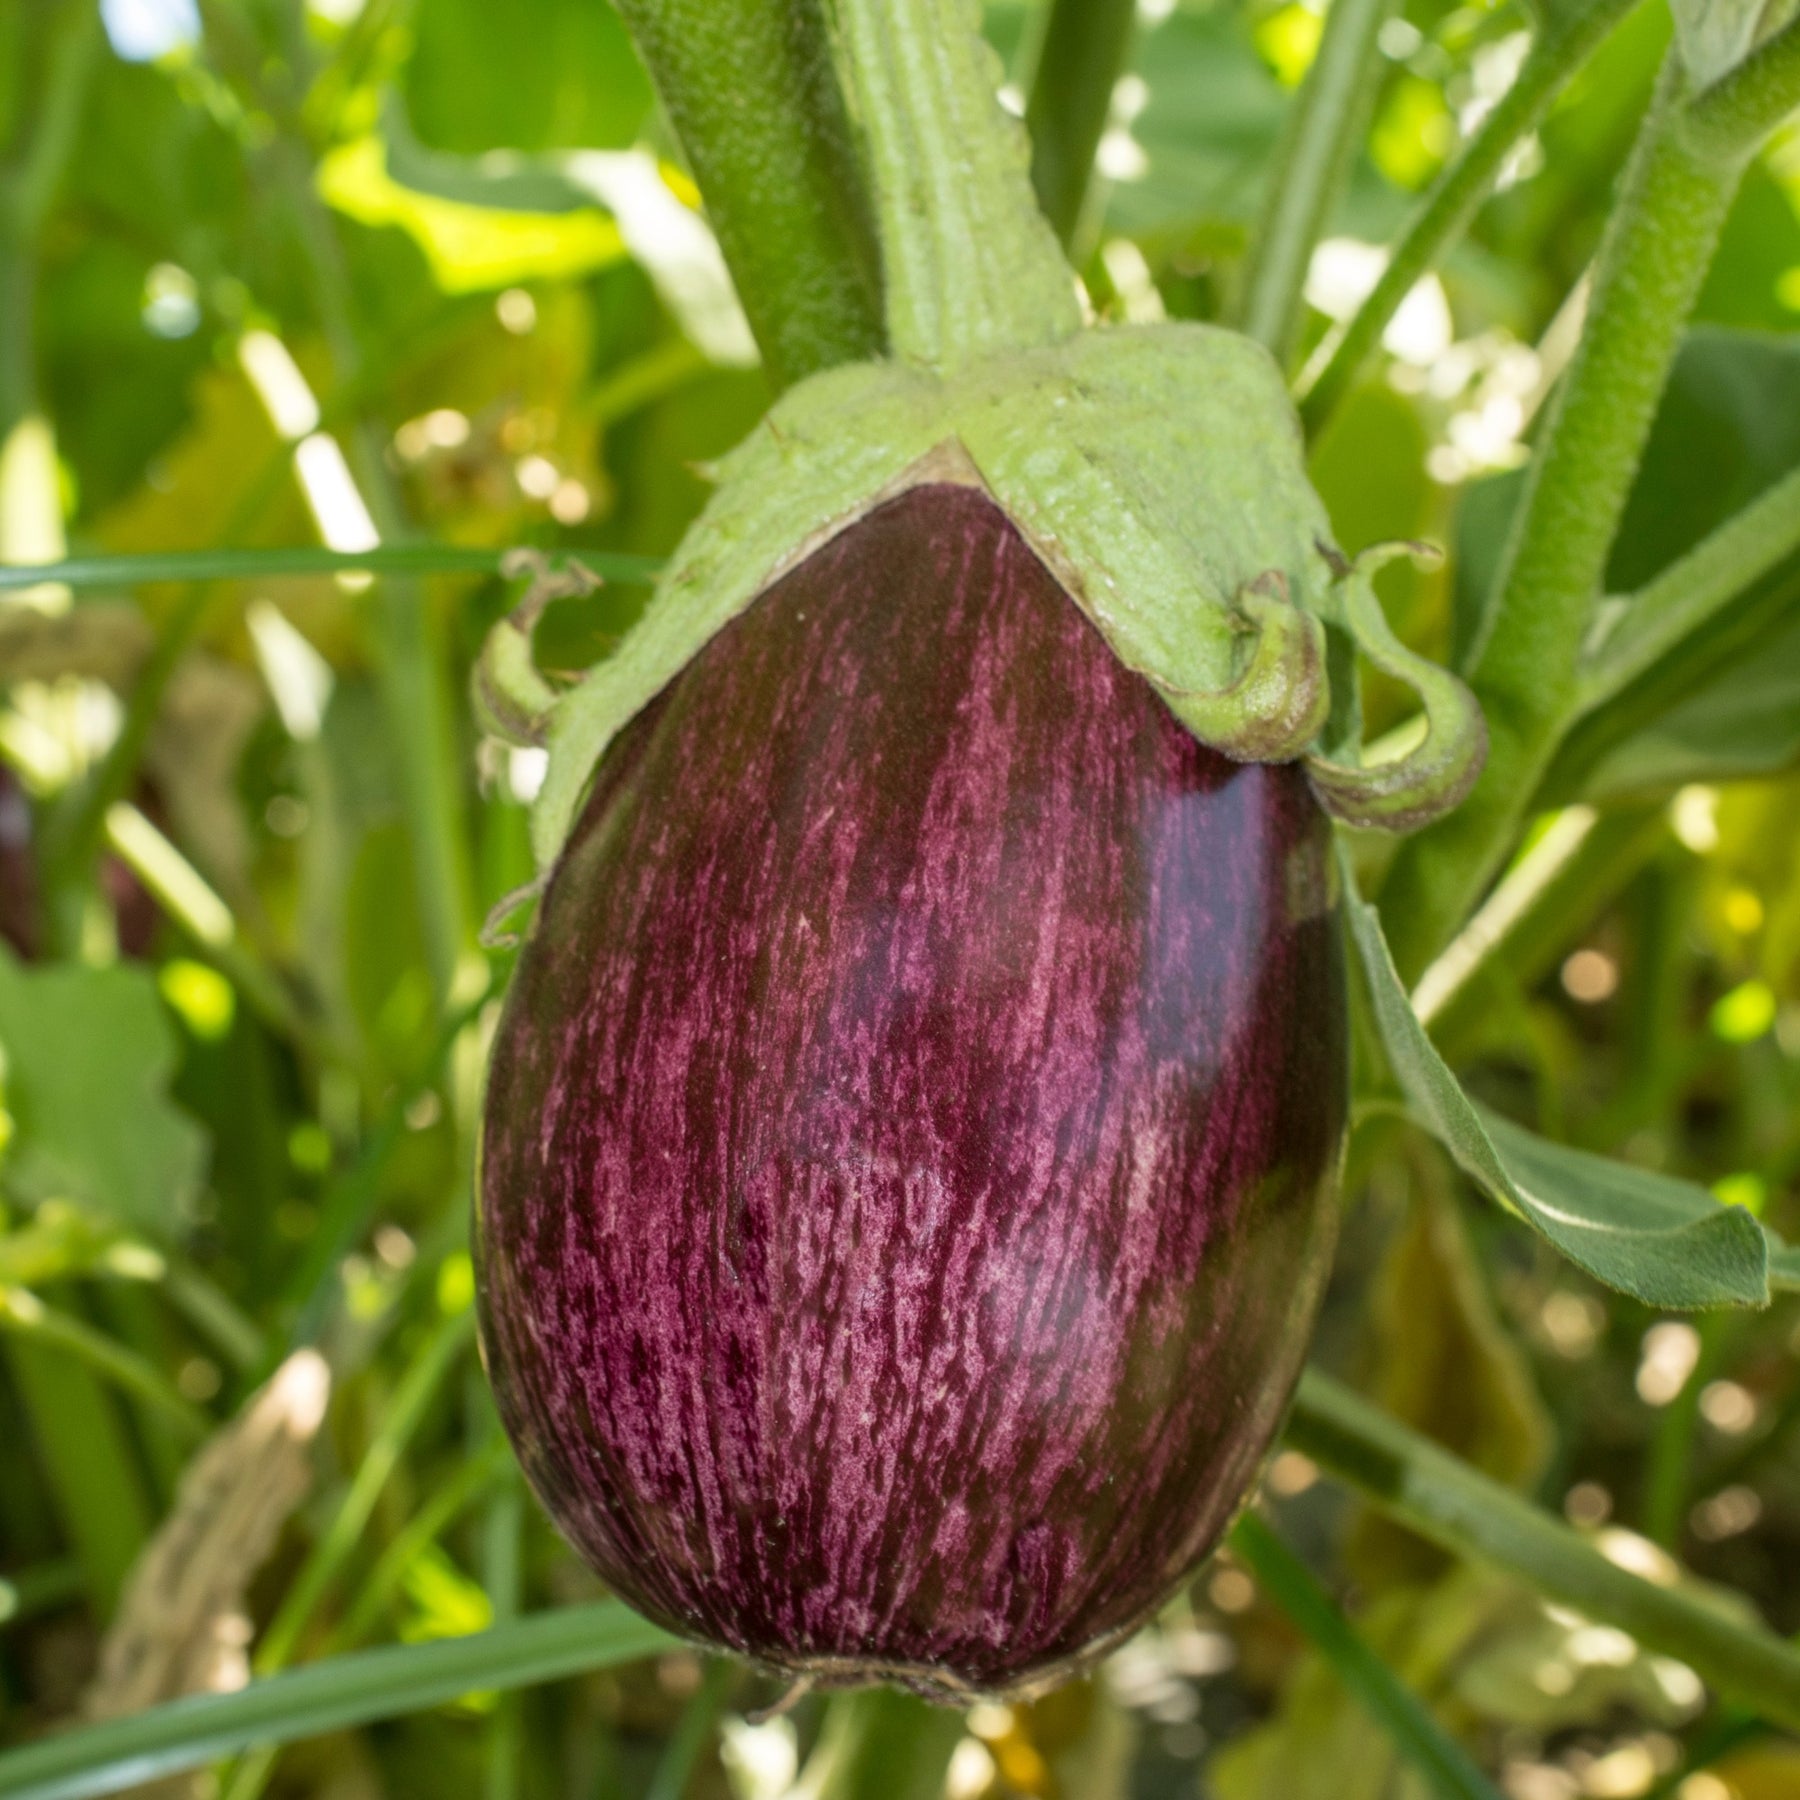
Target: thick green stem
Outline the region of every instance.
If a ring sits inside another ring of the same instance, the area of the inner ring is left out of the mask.
[[[1605,566],[1667,375],[1741,177],[1742,165],[1702,161],[1685,143],[1679,58],[1672,52],[1654,107],[1640,135],[1598,262],[1586,333],[1550,416],[1498,577],[1498,598],[1474,657],[1473,682],[1487,717],[1490,741],[1487,769],[1461,808],[1407,843],[1380,895],[1385,924],[1403,977],[1413,978],[1456,929],[1510,852],[1545,771],[1580,702],[1580,657],[1602,589]]]
[[[1568,83],[1637,0],[1593,0],[1572,21],[1552,23],[1536,40],[1516,80],[1445,170],[1404,229],[1381,278],[1350,321],[1322,345],[1302,383],[1301,414],[1309,436],[1317,434],[1337,408],[1413,286],[1466,230],[1516,145],[1539,124]]]
[[[948,369],[988,354],[1049,343],[1075,332],[1081,322],[1072,275],[1031,192],[1024,130],[998,104],[998,62],[979,34],[972,0],[837,0],[837,18],[851,104],[865,140],[881,245],[889,342],[896,355],[926,367]]]
[[[1797,18],[1762,45],[1729,74],[1694,98],[1688,109],[1685,126],[1688,143],[1696,154],[1728,165],[1755,152],[1764,140],[1800,107],[1800,22]]]
[[[1351,1694],[1389,1735],[1398,1751],[1419,1771],[1433,1792],[1450,1800],[1499,1800],[1499,1794],[1462,1747],[1351,1626],[1300,1559],[1255,1511],[1244,1513],[1231,1535],[1231,1546],[1284,1613],[1321,1654]]]
[[[1581,687],[1580,710],[1589,712],[1618,693],[1701,629],[1748,588],[1800,551],[1800,468],[1775,483],[1636,594],[1617,603],[1616,618],[1597,644],[1589,647]]]
[[[1378,32],[1399,0],[1332,0],[1315,60],[1296,98],[1269,179],[1268,195],[1253,245],[1238,322],[1241,330],[1266,345],[1285,366],[1291,356],[1311,254],[1346,184],[1373,107]]]
[[[879,355],[882,339],[877,263],[862,187],[818,0],[618,0],[685,150],[771,380],[778,389],[826,367]]]
[[[1384,1414],[1341,1385],[1313,1371],[1306,1372],[1285,1434],[1289,1444],[1364,1493],[1375,1505],[1444,1549],[1513,1574],[1542,1596],[1628,1633],[1646,1649],[1681,1660],[1715,1688],[1789,1729],[1800,1728],[1800,1654],[1765,1630],[1752,1628],[1686,1591],[1653,1583],[1613,1563],[1579,1533]]]
[[[1107,124],[1115,85],[1130,43],[1136,14],[1135,0],[1053,0],[1039,50],[1026,112],[1031,147],[1031,179],[1042,209],[1064,246],[1073,244],[1083,219],[1097,149]]]

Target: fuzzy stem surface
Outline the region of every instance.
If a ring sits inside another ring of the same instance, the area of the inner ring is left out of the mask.
[[[1580,704],[1581,654],[1603,586],[1605,567],[1667,376],[1741,178],[1743,160],[1722,164],[1697,157],[1685,140],[1681,65],[1672,51],[1599,255],[1586,332],[1552,409],[1497,577],[1497,598],[1473,657],[1472,681],[1489,723],[1490,747],[1486,770],[1461,808],[1404,845],[1380,894],[1383,917],[1402,977],[1412,980],[1459,926],[1509,853],[1541,779]]]
[[[1795,19],[1761,45],[1728,74],[1693,98],[1685,124],[1689,145],[1696,154],[1728,165],[1751,153],[1800,106],[1800,19]]]
[[[837,25],[850,102],[864,140],[881,244],[889,342],[896,356],[927,368],[949,370],[994,353],[1052,343],[1078,330],[1081,320],[1071,273],[1032,194],[1024,129],[1000,107],[998,61],[977,30],[978,13],[967,0],[837,0]]]
[[[1404,229],[1379,280],[1350,321],[1322,345],[1302,383],[1301,416],[1309,436],[1316,436],[1336,410],[1414,284],[1433,267],[1470,224],[1514,148],[1540,123],[1571,79],[1638,0],[1594,0],[1569,22],[1549,26],[1536,40],[1515,81],[1440,176]]]
[[[879,267],[819,0],[620,0],[619,11],[630,29],[687,155],[770,378],[778,389],[825,368],[878,355],[882,347]]]

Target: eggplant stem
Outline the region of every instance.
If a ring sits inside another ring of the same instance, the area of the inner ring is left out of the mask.
[[[888,334],[893,352],[905,361],[943,371],[995,353],[1053,343],[1078,331],[1082,322],[1074,278],[1032,193],[1026,134],[1000,106],[998,62],[978,30],[977,9],[967,0],[918,0],[898,8],[889,0],[836,0],[835,24],[844,81],[864,142],[882,255]]]

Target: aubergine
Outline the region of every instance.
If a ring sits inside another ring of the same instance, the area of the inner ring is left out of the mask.
[[[943,1698],[1034,1692],[1077,1670],[1141,1623],[1214,1546],[1251,1488],[1297,1378],[1332,1252],[1347,1080],[1346,1011],[1328,820],[1297,762],[1234,762],[1196,739],[1149,680],[1126,666],[989,494],[938,480],[882,501],[793,564],[712,637],[611,743],[551,876],[497,1029],[486,1105],[476,1221],[482,1346],[502,1415],[531,1483],[562,1532],[621,1597],[675,1631],[826,1685],[883,1678]]]

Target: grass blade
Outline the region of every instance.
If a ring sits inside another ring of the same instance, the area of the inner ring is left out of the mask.
[[[1310,1369],[1303,1378],[1285,1439],[1334,1476],[1358,1488],[1372,1503],[1444,1549],[1514,1574],[1543,1596],[1600,1623],[1618,1626],[1646,1648],[1685,1663],[1714,1688],[1787,1729],[1800,1729],[1800,1653],[1767,1631],[1755,1629],[1680,1588],[1660,1585],[1614,1563],[1580,1533],[1383,1413],[1340,1384]]]
[[[473,1691],[518,1689],[640,1659],[673,1646],[678,1641],[615,1601],[547,1611],[468,1637],[372,1650],[329,1660],[254,1683],[234,1694],[190,1696],[123,1719],[91,1726],[0,1757],[0,1794],[10,1800],[73,1800],[110,1793],[257,1746],[273,1745],[429,1709]]]
[[[500,575],[508,551],[455,545],[401,543],[346,553],[315,546],[208,550],[84,557],[38,566],[0,565],[0,593],[54,582],[77,591],[117,591],[148,583],[256,580],[362,572],[378,574]],[[618,552],[545,552],[546,564],[554,570],[574,560],[603,579],[624,584],[651,582],[661,566],[661,559]]]
[[[1232,1533],[1231,1546],[1292,1622],[1321,1653],[1350,1692],[1389,1734],[1395,1746],[1426,1779],[1434,1792],[1451,1800],[1499,1800],[1499,1795],[1462,1748],[1347,1621],[1304,1564],[1257,1513],[1245,1513]]]

